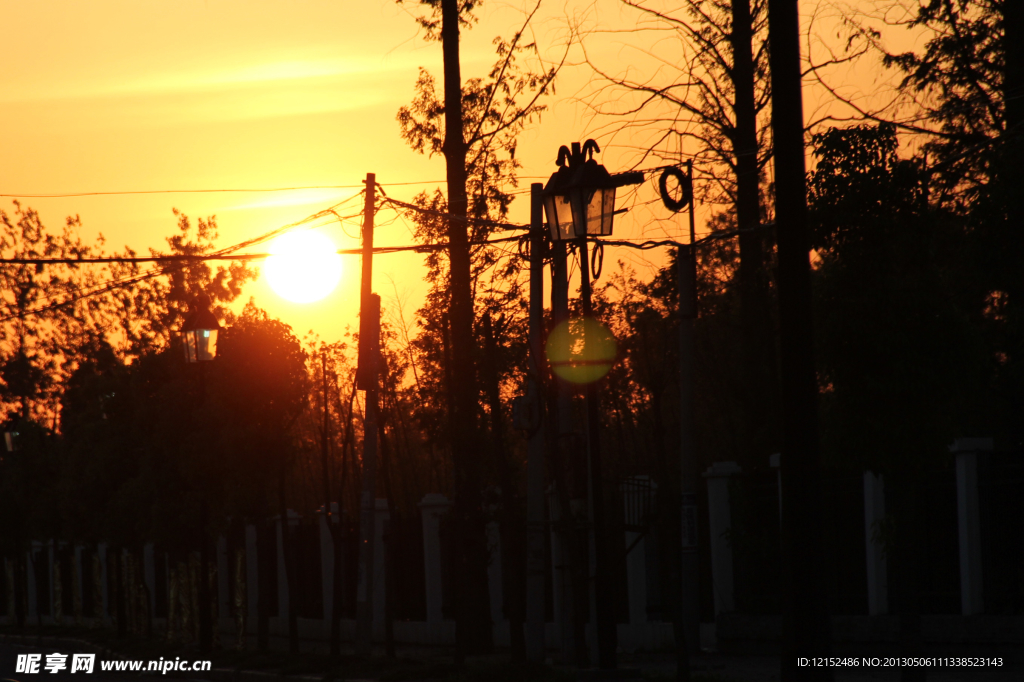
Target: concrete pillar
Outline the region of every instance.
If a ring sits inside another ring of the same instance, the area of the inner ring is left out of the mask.
[[[572,596],[568,549],[564,541],[564,533],[560,531],[559,527],[563,520],[562,510],[555,490],[552,486],[547,492],[550,535],[553,607],[553,620],[557,627],[561,662],[568,664],[575,661],[571,600]]]
[[[279,517],[276,524],[277,534],[277,541],[278,595],[278,616],[283,619],[287,619],[289,610],[289,601],[290,597],[288,589],[287,569],[285,563],[285,557],[283,535],[283,525]],[[289,529],[298,524],[299,514],[290,509],[286,511]],[[293,532],[291,538],[295,537]]]
[[[30,544],[27,554],[26,572],[27,608],[26,620],[30,619],[34,619],[38,617],[38,592],[36,582],[36,574],[35,570],[37,542],[33,541]]]
[[[279,517],[275,526],[276,530],[277,577],[278,613],[278,618],[287,618],[289,603],[289,599],[285,558],[283,544],[283,528],[282,521]]]
[[[869,615],[880,615],[888,612],[887,591],[887,562],[881,538],[876,538],[877,530],[885,517],[884,478],[869,471],[863,474],[864,513],[868,604]]]
[[[550,541],[551,573],[553,612],[553,622],[562,624],[564,611],[563,598],[563,574],[565,569],[562,544],[560,534],[556,532],[549,532]],[[548,528],[555,528],[560,519],[559,510],[554,489],[549,487],[546,492],[548,523]]]
[[[334,546],[327,515],[321,512],[319,525],[320,533],[322,589],[323,601],[323,609],[325,629],[325,634],[329,634],[329,625],[331,621],[333,610],[333,574],[335,557],[334,556]],[[338,520],[338,503],[331,503],[332,511],[330,518],[335,524]]]
[[[79,596],[79,606],[81,606],[85,593],[86,589],[93,589],[83,583],[83,568],[82,559],[83,547],[79,545],[74,546],[73,571],[74,588]],[[81,607],[75,614],[76,625],[80,624],[81,616]]]
[[[97,614],[101,622],[108,622],[113,616],[111,609],[111,596],[109,592],[107,545],[106,543],[100,543],[97,548],[100,564],[101,603],[97,605]]]
[[[770,456],[769,461],[770,467],[776,470],[777,476],[777,486],[778,502],[780,527],[781,527],[782,515],[782,498],[781,475],[781,470],[780,466],[781,458],[781,453],[775,453]]]
[[[960,573],[962,615],[980,614],[984,612],[982,558],[978,480],[978,454],[993,450],[992,438],[963,438],[955,441],[949,448],[956,458]]]
[[[152,543],[146,543],[143,548],[143,579],[149,596],[148,601],[149,613],[151,618],[156,616],[155,602],[156,586],[154,555],[154,547]],[[76,562],[77,560],[77,549],[76,547]]]
[[[48,587],[49,614],[56,624],[56,592],[57,586],[55,582],[55,562],[57,558],[53,542],[45,542],[46,578]]]
[[[625,533],[625,547],[630,550],[626,556],[628,603],[630,624],[642,624],[647,622],[647,585],[646,540],[643,536],[641,525],[650,522],[649,514],[653,508],[655,487],[649,476],[634,476],[624,482],[620,487],[622,494],[624,507]]]
[[[228,546],[227,539],[222,536],[217,539],[216,548],[217,586],[218,591],[216,612],[219,619],[230,619],[233,612],[231,601],[231,589],[230,582],[233,577],[231,558],[228,553]],[[220,627],[216,623],[214,627]]]
[[[721,613],[735,611],[733,571],[733,553],[728,534],[731,528],[730,496],[728,486],[730,476],[740,473],[742,469],[735,461],[716,462],[702,475],[707,481],[709,497],[709,516],[714,608],[716,616]]]
[[[247,608],[247,631],[255,634],[258,621],[258,562],[256,529],[255,525],[245,525],[246,590]]]
[[[486,524],[486,534],[489,553],[488,580],[491,620],[497,626],[504,620],[503,611],[503,598],[501,544],[499,526],[497,522],[492,521]]]
[[[5,583],[6,593],[6,601],[7,625],[15,624],[17,611],[16,602],[16,594],[15,581],[17,580],[16,573],[16,561],[13,559],[4,558],[3,563],[3,579]]]
[[[385,525],[389,519],[388,501],[384,499],[375,499],[374,537],[373,576],[373,607],[372,622],[383,624],[385,620],[386,581],[385,558],[385,549],[383,537]]]
[[[424,496],[419,505],[423,527],[424,559],[427,623],[438,623],[442,621],[442,589],[440,527],[441,517],[448,511],[452,504],[443,494],[431,493]]]

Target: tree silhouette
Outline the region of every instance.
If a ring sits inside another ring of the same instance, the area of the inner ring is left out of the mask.
[[[87,348],[105,336],[104,324],[95,300],[78,298],[77,293],[98,283],[98,275],[74,264],[5,264],[0,270],[0,377],[4,388],[1,408],[5,416],[17,416],[24,420],[34,419],[55,428],[60,383],[75,369],[78,348]],[[43,224],[37,212],[14,201],[14,215],[0,211],[0,250],[6,258],[26,259],[81,258],[97,255],[97,248],[84,244],[78,235],[81,224],[77,216],[68,219],[60,233],[51,233]]]
[[[739,354],[743,371],[739,451],[730,457],[750,466],[777,449],[778,436],[772,409],[778,389],[768,267],[772,246],[758,226],[771,218],[771,194],[765,173],[773,151],[768,117],[772,91],[768,75],[767,12],[764,0],[689,1],[668,10],[642,1],[622,0],[636,21],[626,40],[650,66],[609,66],[589,54],[587,61],[599,76],[600,87],[585,99],[600,117],[612,119],[596,129],[612,143],[634,150],[638,164],[651,157],[679,164],[684,150],[693,161],[698,195],[721,210],[711,226],[741,230],[735,280],[742,333]],[[681,53],[673,59],[649,50],[651,40],[663,45],[668,36],[679,42]],[[620,30],[597,28],[592,38]]]
[[[440,348],[449,360],[443,363],[448,428],[446,435],[451,444],[455,499],[454,519],[459,550],[459,579],[455,601],[459,657],[472,650],[489,650],[492,642],[486,583],[487,552],[480,496],[483,482],[478,453],[483,443],[478,416],[479,392],[476,374],[477,353],[474,338],[476,282],[474,270],[494,257],[471,249],[469,240],[487,235],[492,228],[478,222],[480,217],[503,218],[512,199],[502,186],[514,182],[516,134],[544,109],[537,100],[549,90],[556,68],[536,74],[518,69],[516,56],[535,47],[522,43],[523,29],[509,41],[497,40],[498,61],[486,79],[462,80],[459,47],[459,25],[471,26],[476,1],[422,0],[431,12],[419,20],[428,40],[441,40],[444,60],[443,99],[436,97],[432,76],[421,70],[413,106],[400,109],[398,117],[403,136],[417,152],[442,153],[446,159],[448,195],[419,198],[420,207],[433,209],[435,218],[420,219],[422,235],[444,235],[447,242],[447,272],[441,270],[438,256],[430,261],[433,289],[429,297],[426,328],[440,334]]]

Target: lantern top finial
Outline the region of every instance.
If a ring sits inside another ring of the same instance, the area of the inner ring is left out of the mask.
[[[221,327],[217,318],[210,310],[212,300],[210,296],[204,292],[200,292],[192,301],[190,306],[191,310],[185,318],[182,329],[183,332],[192,331],[198,329],[220,329]]]

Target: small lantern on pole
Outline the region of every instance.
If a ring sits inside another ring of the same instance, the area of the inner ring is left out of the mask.
[[[187,362],[192,363],[211,361],[216,355],[218,334],[221,327],[216,317],[210,310],[211,298],[204,293],[196,297],[192,304],[192,310],[185,319],[181,332],[183,340],[184,350]]]

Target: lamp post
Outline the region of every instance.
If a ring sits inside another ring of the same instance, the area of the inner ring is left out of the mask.
[[[643,173],[629,173],[613,176],[592,155],[600,150],[595,140],[587,140],[582,146],[577,142],[559,149],[556,163],[560,167],[551,177],[544,189],[544,206],[552,241],[575,241],[579,247],[581,275],[581,295],[584,320],[592,318],[592,294],[587,242],[590,237],[610,236],[612,232],[616,187],[643,182]],[[593,537],[594,599],[597,630],[598,666],[603,669],[615,669],[617,638],[610,567],[610,549],[607,537],[601,475],[599,393],[596,383],[592,381],[585,388],[587,445],[590,497],[590,517]],[[591,326],[584,323],[584,352],[597,341],[588,330]]]
[[[216,317],[210,310],[211,298],[203,292],[193,302],[191,312],[186,317],[181,331],[186,361],[190,364],[199,364],[200,388],[199,404],[202,406],[205,399],[205,363],[214,359],[216,355],[218,334],[221,327]],[[208,512],[205,492],[200,494],[200,555],[199,614],[199,643],[201,653],[208,654],[212,649],[213,637],[209,579],[209,557],[207,537]]]

